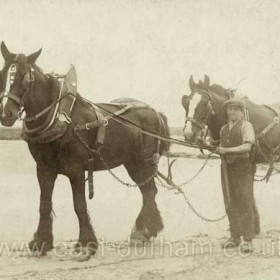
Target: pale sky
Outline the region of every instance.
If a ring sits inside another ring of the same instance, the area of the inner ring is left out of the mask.
[[[235,88],[240,80],[243,79],[238,88],[240,92],[247,95],[253,101],[260,103],[280,102],[280,1],[241,0],[149,0],[52,0],[0,0],[0,40],[4,40],[10,52],[30,54],[43,46],[43,52],[36,63],[46,72],[54,71],[65,74],[70,64],[75,64],[78,72],[78,88],[81,95],[95,102],[108,102],[113,99],[123,97],[136,98],[147,103],[166,114],[171,126],[183,126],[184,112],[181,106],[181,96],[185,93],[189,94],[188,79],[192,73],[197,80],[207,73],[212,82],[228,87]],[[1,69],[4,59],[0,59]]]

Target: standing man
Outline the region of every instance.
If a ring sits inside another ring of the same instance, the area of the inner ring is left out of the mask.
[[[252,241],[255,236],[254,219],[254,214],[253,175],[252,165],[250,161],[250,153],[255,140],[255,135],[253,127],[249,122],[244,120],[244,105],[242,101],[236,98],[232,98],[225,102],[225,105],[229,123],[222,127],[220,134],[220,145],[216,151],[221,155],[222,165],[222,185],[227,214],[229,219],[231,237],[221,246],[224,248],[230,248],[237,247],[241,244],[241,251],[248,253],[253,251]],[[240,241],[243,236],[243,243]]]

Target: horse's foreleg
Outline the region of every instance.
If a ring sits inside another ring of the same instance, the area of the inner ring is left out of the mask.
[[[76,250],[80,250],[83,246],[85,248],[87,253],[92,255],[95,254],[98,246],[97,240],[88,214],[85,193],[85,179],[84,170],[70,177],[70,180],[72,188],[73,195],[74,209],[79,221],[79,225],[80,229],[78,242],[76,245]]]
[[[143,201],[142,208],[136,220],[136,223],[132,231],[131,236],[131,241],[148,241],[152,237],[156,237],[163,228],[163,224],[161,216],[156,203],[155,199],[157,192],[157,188],[153,178],[149,182],[139,187],[143,197]],[[125,166],[131,178],[139,185],[153,174],[154,168],[147,164],[143,164],[135,165],[134,163],[130,163]]]
[[[37,166],[37,176],[39,183],[41,192],[40,199],[40,206],[39,210],[40,214],[39,224],[36,232],[33,239],[29,244],[29,248],[33,251],[39,251],[41,255],[45,255],[47,251],[51,250],[53,247],[52,219],[52,197],[54,185],[57,175],[57,173],[47,168]]]
[[[143,197],[143,203],[142,208],[138,217],[136,221],[136,231],[140,231],[144,233],[144,235],[148,240],[152,237],[156,237],[158,234],[163,228],[163,223],[155,199],[157,192],[157,188],[155,184],[154,179],[151,180],[151,181],[143,186],[139,187]]]

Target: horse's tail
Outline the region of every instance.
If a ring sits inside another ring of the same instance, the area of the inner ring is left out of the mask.
[[[168,125],[168,120],[166,116],[163,113],[159,112],[158,114],[160,118],[161,133],[161,137],[162,136],[169,138],[170,136],[170,131]],[[170,143],[162,140],[161,143],[160,154],[162,154],[164,152],[168,152],[170,148]]]

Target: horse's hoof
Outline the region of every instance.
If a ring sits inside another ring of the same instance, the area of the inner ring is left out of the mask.
[[[130,238],[129,246],[132,247],[141,247],[145,245],[150,239],[149,231],[145,228],[141,230],[139,230],[134,226],[131,233]]]
[[[47,254],[47,252],[53,249],[53,245],[48,243],[44,241],[41,241],[36,238],[29,242],[29,247],[30,251],[34,252],[38,252],[40,256],[43,256]]]
[[[95,243],[91,244],[92,243],[88,243],[87,246],[82,246],[82,245],[79,241],[74,247],[74,256],[70,259],[77,262],[81,262],[88,261],[91,257],[92,256],[96,254],[97,248]]]
[[[81,252],[82,246],[83,245],[79,242],[77,242],[74,246],[74,251],[77,253]]]
[[[81,253],[85,254],[94,255],[96,254],[97,250],[98,247],[96,242],[89,242],[84,246],[83,247],[82,242],[77,242],[74,246],[74,251],[77,253]]]

